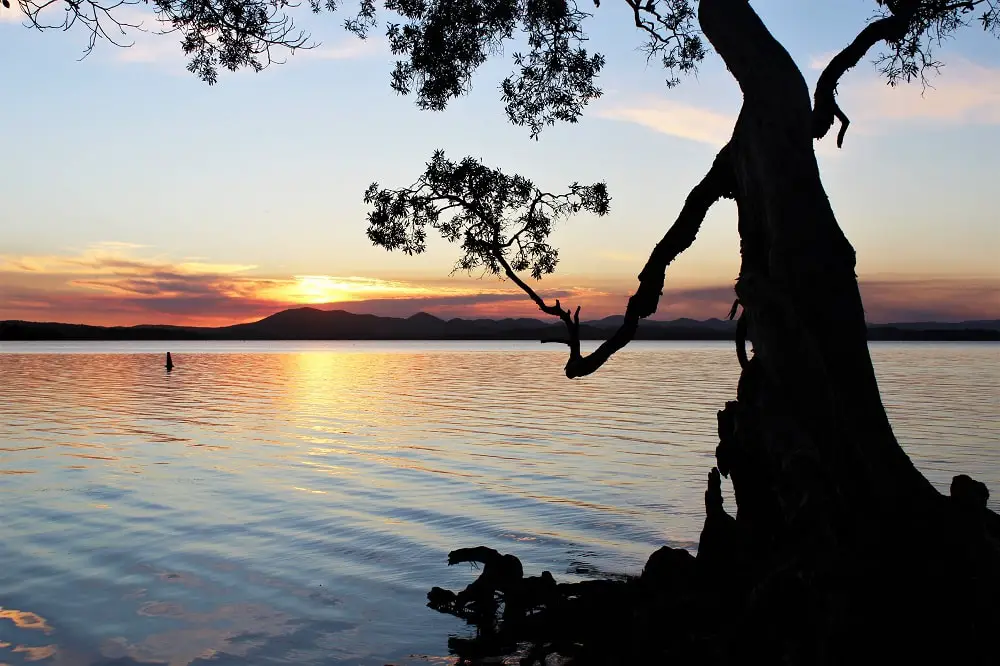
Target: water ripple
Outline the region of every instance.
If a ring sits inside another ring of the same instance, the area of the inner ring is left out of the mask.
[[[443,566],[452,547],[483,544],[519,554],[530,571],[547,569],[568,580],[639,570],[650,552],[663,544],[693,548],[700,532],[705,473],[714,461],[716,411],[734,395],[737,373],[730,345],[710,343],[637,344],[613,359],[605,370],[581,382],[562,376],[563,354],[523,343],[366,343],[170,344],[177,367],[169,374],[162,369],[162,343],[5,345],[0,356],[0,381],[6,390],[0,412],[0,516],[4,530],[0,557],[0,662],[87,665],[118,658],[120,664],[445,663],[447,635],[462,630],[453,619],[424,609],[424,594],[431,585],[461,586],[476,572]],[[900,441],[932,482],[945,489],[954,473],[968,472],[1000,494],[1000,345],[876,344],[872,351],[887,408]]]

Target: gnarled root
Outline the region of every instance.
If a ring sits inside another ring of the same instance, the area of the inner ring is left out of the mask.
[[[993,591],[1000,589],[1000,574],[996,566],[1000,529],[1000,518],[985,507],[986,486],[963,475],[954,478],[952,497],[942,497],[941,515],[898,525],[884,525],[881,533],[859,524],[856,542],[841,542],[829,553],[825,541],[811,541],[779,515],[758,511],[735,519],[723,509],[720,470],[712,468],[705,493],[706,517],[697,555],[665,545],[650,556],[640,576],[559,584],[549,572],[526,578],[519,558],[483,546],[450,552],[449,564],[468,562],[484,565],[479,577],[458,594],[435,586],[428,595],[428,607],[465,619],[479,630],[474,638],[451,638],[449,646],[462,662],[519,653],[522,664],[544,664],[547,656],[555,653],[575,664],[682,663],[713,664],[774,663],[803,664],[879,663],[895,654],[908,662],[966,663],[989,655],[998,618]],[[740,406],[731,402],[720,415],[720,431],[732,436],[733,414]],[[918,525],[951,525],[937,534],[923,535],[914,529]],[[950,548],[928,547],[925,537],[945,539]],[[727,470],[738,474],[750,456]],[[719,452],[736,445],[724,439]]]

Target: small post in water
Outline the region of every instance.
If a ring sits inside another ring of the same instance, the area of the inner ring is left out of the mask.
[[[171,371],[174,365],[171,357],[171,353],[167,351],[166,358],[166,362],[165,366],[167,371]]]

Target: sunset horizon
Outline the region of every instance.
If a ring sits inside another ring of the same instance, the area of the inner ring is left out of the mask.
[[[126,243],[97,243],[81,252],[41,256],[0,254],[0,319],[108,326],[163,325],[217,327],[255,321],[285,309],[306,306],[327,310],[340,309],[356,314],[403,317],[423,312],[445,319],[526,317],[549,320],[512,282],[492,276],[402,274],[390,278],[359,275],[300,274],[276,275],[249,264],[215,263],[201,257],[172,262],[144,247]],[[877,274],[859,278],[869,323],[954,322],[1000,318],[1000,279],[987,276],[933,276]],[[621,314],[637,282],[622,271],[616,275],[554,275],[533,283],[541,295],[581,308],[581,317],[588,321]],[[683,276],[668,281],[654,320],[726,318],[734,298],[733,282]]]
[[[7,218],[0,255],[0,318],[105,325],[223,325],[252,320],[286,307],[311,304],[396,316],[422,311],[444,317],[544,316],[511,282],[451,272],[461,250],[431,235],[426,252],[412,257],[371,246],[362,195],[374,180],[383,188],[408,185],[438,147],[455,159],[468,155],[554,191],[574,182],[606,181],[612,203],[605,218],[582,212],[553,226],[551,242],[560,252],[555,272],[532,284],[545,296],[581,307],[584,319],[622,314],[650,251],[679,212],[687,192],[730,133],[740,104],[740,91],[720,61],[706,62],[695,78],[672,90],[662,90],[661,75],[634,47],[634,27],[607,23],[591,37],[609,56],[604,94],[576,124],[549,127],[537,142],[506,122],[492,70],[441,113],[425,113],[387,88],[392,55],[380,36],[361,43],[318,17],[317,35],[328,43],[255,75],[223,73],[211,88],[189,73],[177,45],[152,33],[137,33],[130,49],[102,43],[80,63],[77,42],[22,29],[16,4],[0,12],[3,50],[40,63],[31,73],[8,71],[20,114],[45,127],[41,135],[7,130],[8,165],[0,190]],[[855,253],[867,320],[871,322],[1000,319],[1000,231],[985,197],[1000,166],[999,60],[974,31],[962,41],[941,45],[946,66],[923,91],[919,83],[888,87],[872,67],[859,67],[841,82],[840,94],[851,101],[851,131],[842,149],[829,139],[815,143],[826,191]],[[668,268],[656,318],[727,316],[741,262],[736,206],[723,200],[709,212],[694,244]],[[795,28],[810,12],[791,6],[761,8],[811,83],[865,14],[862,9],[830,13],[822,29],[803,39]],[[94,123],[89,132],[77,132],[55,111],[73,104]],[[273,128],[259,124],[261,117],[286,118]],[[141,7],[128,7],[139,19],[156,20]],[[351,91],[349,104],[337,96],[340,89]]]
[[[700,664],[707,666],[996,662],[1000,583],[1000,232],[995,198],[1000,167],[1000,0],[625,0],[309,0],[0,0],[0,50],[7,101],[0,141],[0,378],[4,385],[0,521],[0,666],[36,662],[61,666],[385,666]]]

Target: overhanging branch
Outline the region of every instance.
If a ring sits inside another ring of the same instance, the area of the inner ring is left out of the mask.
[[[572,314],[557,301],[554,306],[547,305],[542,298],[513,271],[504,259],[498,258],[508,277],[516,284],[547,314],[559,317],[567,327],[568,340],[557,340],[570,346],[570,357],[565,367],[566,377],[573,378],[586,376],[596,371],[616,352],[624,347],[634,338],[640,320],[655,313],[664,285],[666,268],[675,258],[692,244],[710,207],[721,198],[733,198],[735,186],[729,144],[717,155],[711,168],[701,181],[690,192],[676,220],[654,249],[639,276],[640,286],[629,299],[623,322],[617,330],[592,353],[584,356],[580,350],[580,334],[579,307]]]
[[[862,30],[855,39],[828,63],[818,80],[814,96],[813,123],[813,136],[817,139],[823,138],[833,125],[835,118],[841,122],[841,127],[837,137],[837,146],[841,148],[850,120],[836,102],[836,90],[841,77],[850,69],[857,65],[871,47],[880,42],[902,39],[907,30],[913,10],[888,16],[875,21]]]
[[[839,81],[847,71],[857,65],[871,48],[881,42],[888,46],[888,52],[875,59],[879,71],[887,77],[890,84],[919,77],[926,86],[925,70],[937,70],[940,64],[932,57],[932,44],[938,44],[958,29],[970,24],[977,9],[984,10],[977,20],[985,28],[996,33],[1000,25],[1000,14],[996,0],[877,0],[886,12],[862,30],[854,40],[831,60],[819,78],[814,95],[813,136],[818,139],[824,137],[837,118],[842,124],[837,139],[837,147],[841,146],[850,120],[836,102],[836,91]]]

